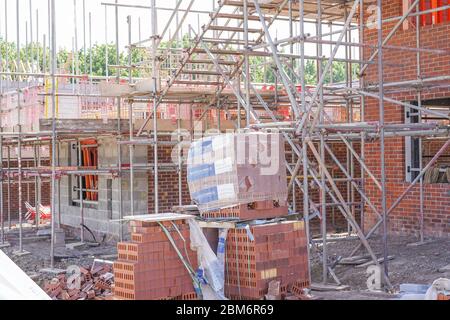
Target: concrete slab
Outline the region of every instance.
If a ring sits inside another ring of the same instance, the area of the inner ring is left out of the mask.
[[[311,290],[314,291],[338,291],[349,290],[350,288],[349,286],[345,285],[341,285],[339,286],[328,284],[312,283],[310,287]]]
[[[58,275],[61,274],[66,273],[66,270],[55,268],[44,268],[38,271],[41,273],[50,274],[54,275]]]
[[[84,242],[77,242],[73,243],[70,243],[66,244],[66,248],[72,250],[82,247],[86,245]]]
[[[33,280],[35,280],[39,278],[40,274],[41,273],[34,272],[32,273],[28,273],[27,275]]]
[[[438,269],[438,272],[444,273],[446,272],[450,272],[450,264],[448,265],[447,265],[443,267]]]
[[[422,241],[407,244],[407,247],[415,247],[431,243],[435,241],[436,240],[428,240],[421,242]]]
[[[18,250],[19,251],[15,251],[14,250],[13,255],[21,257],[21,256],[25,256],[31,254],[30,252],[23,250],[22,251]]]
[[[3,248],[10,247],[11,245],[9,243],[5,242],[4,243],[0,243],[0,249]]]
[[[118,256],[117,254],[110,254],[106,255],[100,255],[100,258],[108,260],[109,259],[117,260]]]
[[[400,284],[400,292],[404,293],[413,294],[425,294],[426,292],[430,286],[429,285],[419,284],[414,284],[406,283],[404,284]]]
[[[41,229],[37,231],[36,234],[38,236],[51,236],[51,229]]]

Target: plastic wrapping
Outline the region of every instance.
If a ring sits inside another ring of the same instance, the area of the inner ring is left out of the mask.
[[[425,294],[424,300],[438,300],[438,296],[439,292],[450,292],[450,279],[444,278],[440,278],[436,280],[435,280]]]
[[[274,200],[284,203],[287,199],[287,180],[285,166],[285,155],[284,144],[279,134],[253,132],[251,133],[233,133],[204,138],[193,142],[189,150],[187,166],[187,179],[191,197],[202,213],[249,203],[256,201]]]
[[[224,293],[224,255],[225,243],[223,238],[221,242],[221,237],[225,236],[226,240],[226,231],[222,230],[219,234],[219,247],[223,246],[223,250],[219,250],[220,261],[211,248],[198,223],[193,219],[189,219],[191,247],[191,249],[197,252],[199,267],[197,271],[197,277],[200,281],[203,299],[206,300],[226,300]]]

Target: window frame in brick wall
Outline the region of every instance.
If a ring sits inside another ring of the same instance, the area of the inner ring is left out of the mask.
[[[420,15],[418,17],[412,16],[406,19],[403,24],[403,30],[408,30],[412,25],[413,29],[417,23],[417,17],[420,25],[422,27],[437,25],[446,22],[450,22],[450,8],[441,10]],[[419,3],[419,11],[425,11],[445,6],[450,5],[450,0],[421,0]],[[413,1],[411,0],[402,0],[402,15],[408,10],[411,5]],[[411,11],[416,13],[416,7]]]
[[[422,167],[425,167],[427,163],[435,154],[431,151],[427,151],[426,144],[432,142],[430,141],[420,144],[420,138],[416,137],[405,137],[405,182],[411,182],[420,174],[420,160],[422,157]],[[405,113],[405,124],[420,123],[427,123],[428,121],[441,122],[448,124],[448,120],[439,119],[429,116],[423,116],[423,119],[419,120],[419,113],[415,110],[405,107],[404,111]],[[448,98],[430,100],[425,100],[420,103],[422,107],[439,107],[447,109],[450,111],[450,97]],[[448,156],[448,164],[446,163],[440,167],[441,170],[450,168],[450,156]],[[411,101],[410,104],[418,106],[418,101]],[[435,183],[446,183],[444,182],[432,182]],[[440,157],[445,158],[446,154]]]
[[[76,166],[81,170],[94,170],[98,169],[98,144],[96,139],[87,139],[85,140],[81,140],[79,144],[75,142],[70,144],[71,156],[71,165]],[[83,207],[97,209],[98,205],[99,192],[98,191],[98,175],[83,175],[81,180],[83,191]],[[78,175],[71,176],[69,187],[71,195],[70,205],[80,207],[80,180]],[[81,160],[79,149],[81,145]]]

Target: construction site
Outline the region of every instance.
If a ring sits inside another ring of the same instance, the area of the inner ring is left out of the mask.
[[[0,0],[0,281],[0,300],[450,300],[450,0],[93,0]]]

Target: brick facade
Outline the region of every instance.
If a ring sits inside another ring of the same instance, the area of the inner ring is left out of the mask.
[[[27,210],[25,206],[25,202],[28,201],[31,205],[35,206],[35,180],[33,177],[29,178],[22,177],[22,213],[26,214]],[[13,178],[10,178],[10,215],[12,220],[18,219],[19,206],[18,193],[19,186],[17,177]],[[51,184],[48,178],[42,178],[41,189],[41,204],[45,206],[50,205]],[[8,217],[8,188],[7,179],[5,175],[3,183],[3,209],[5,222]],[[22,162],[22,168],[25,169],[28,167],[34,167],[34,160],[30,160],[24,159]],[[17,170],[17,161],[10,161],[10,168]],[[45,166],[49,165],[48,160],[41,160],[41,165]],[[3,167],[7,169],[7,162],[3,161]]]
[[[179,204],[179,179],[177,167],[173,166],[166,169],[159,168],[158,180],[159,204],[159,211],[160,213],[172,211],[172,207]],[[159,164],[172,164],[172,156],[171,156],[174,146],[158,144],[158,160]],[[183,205],[187,205],[191,204],[191,201],[187,184],[186,165],[182,164],[182,197]],[[151,172],[148,177],[149,188],[148,195],[148,213],[154,213],[154,176]],[[148,149],[148,157],[150,165],[154,163],[154,147],[150,146]],[[171,138],[161,137],[160,140],[170,141]]]
[[[424,228],[425,236],[450,237],[450,184],[424,184]],[[388,209],[393,203],[409,185],[405,180],[405,139],[400,137],[386,139],[385,148],[387,188],[387,203]],[[420,213],[419,186],[417,185],[390,215],[388,224],[390,232],[397,234],[410,234],[417,235],[420,229],[419,218]],[[383,53],[384,69],[384,82],[393,82],[417,79],[417,72],[416,53],[411,51],[385,49]],[[449,37],[450,31],[449,21],[420,27],[420,40],[422,48],[450,50],[450,44]],[[450,56],[427,53],[421,53],[420,65],[422,78],[449,75],[450,67]],[[407,30],[399,29],[388,43],[390,45],[416,47],[416,27],[411,25]],[[376,177],[380,180],[380,145],[377,141],[366,145],[366,162]],[[450,89],[435,82],[433,86],[426,86],[421,89],[422,99],[426,100],[450,97]],[[410,88],[387,88],[386,96],[401,101],[411,102],[417,100],[417,90]],[[385,123],[404,123],[404,107],[385,102]],[[390,1],[385,0],[383,4],[383,19],[402,15],[402,0]],[[370,121],[379,120],[378,100],[367,98],[365,120]],[[371,180],[367,179],[367,194],[379,209],[381,205],[381,197],[378,189]],[[370,66],[365,73],[366,84],[376,84],[378,80],[377,64]],[[364,40],[370,44],[377,44],[377,29],[365,29]],[[429,151],[432,156],[445,141],[440,140],[424,146],[424,153]],[[396,21],[383,24],[383,37],[387,36],[397,22]],[[372,226],[376,221],[376,216],[367,208],[367,227]],[[371,50],[365,50],[364,59],[368,59],[371,54]],[[411,17],[410,22],[414,23],[416,19]]]

